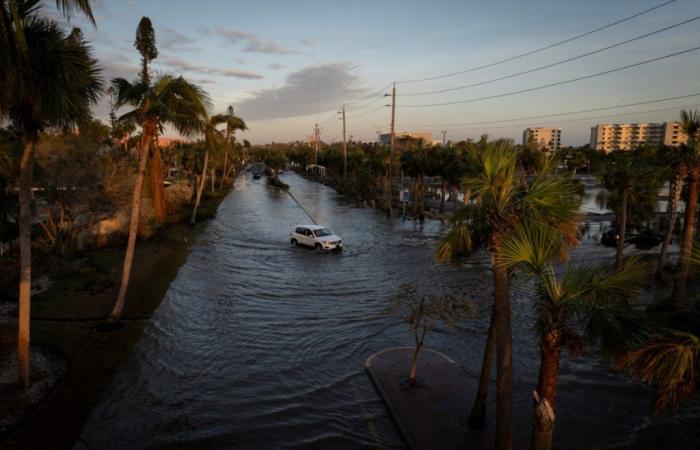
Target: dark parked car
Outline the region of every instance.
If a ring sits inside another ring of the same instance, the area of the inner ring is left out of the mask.
[[[663,240],[663,236],[649,229],[642,229],[636,234],[631,237],[628,242],[634,245],[639,249],[650,249],[660,244]]]
[[[254,170],[253,173],[253,179],[259,179],[261,178],[261,174],[258,170]]]
[[[625,245],[633,245],[639,249],[650,249],[658,245],[663,241],[663,237],[659,234],[648,228],[627,228],[625,235]],[[611,247],[616,247],[619,239],[618,231],[616,227],[610,227],[604,231],[601,240],[601,244]]]

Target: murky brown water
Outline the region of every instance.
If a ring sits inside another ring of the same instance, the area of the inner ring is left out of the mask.
[[[380,314],[386,299],[403,282],[418,282],[429,287],[450,287],[470,294],[481,314],[454,330],[437,330],[427,337],[428,345],[453,356],[476,384],[488,322],[483,318],[490,299],[490,275],[486,259],[478,256],[462,269],[434,263],[433,251],[442,229],[438,222],[414,223],[388,219],[379,211],[354,207],[328,188],[289,173],[282,176],[294,194],[317,219],[343,238],[348,248],[341,254],[321,254],[287,245],[292,225],[310,221],[288,194],[267,188],[264,181],[244,175],[221,205],[218,214],[197,241],[136,349],[87,423],[76,449],[242,448],[247,449],[306,448],[403,448],[403,443],[363,369],[365,358],[387,347],[411,344],[408,327]],[[696,401],[679,417],[662,417],[650,428],[648,392],[608,370],[604,363],[586,357],[563,361],[559,386],[556,449],[630,448],[697,448],[697,432],[691,423],[700,424],[700,406]],[[538,356],[531,328],[532,314],[528,287],[515,290],[513,305],[516,395],[515,448],[527,448],[530,429],[531,392],[536,381]],[[576,257],[590,259],[610,258],[613,252],[596,242],[597,227],[591,224],[588,238],[576,252]]]

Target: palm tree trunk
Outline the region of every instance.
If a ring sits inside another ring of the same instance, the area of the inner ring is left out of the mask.
[[[386,167],[385,172],[385,177],[386,193],[385,191],[386,199],[386,208],[388,217],[391,218],[392,214],[392,203],[393,199],[392,192],[392,187],[391,164],[391,160],[390,160]]]
[[[199,186],[198,186],[195,203],[191,219],[191,224],[196,224],[196,216],[197,210],[200,204],[202,194],[205,188],[206,176],[206,172],[208,163],[209,155],[209,150],[207,149],[205,153],[205,157]]]
[[[496,255],[492,253],[492,264],[494,280],[494,306],[493,313],[496,337],[497,359],[497,402],[495,445],[496,450],[510,450],[512,446],[512,419],[513,397],[512,348],[511,315],[509,289],[509,278],[508,269],[502,264],[497,261]]]
[[[124,262],[120,288],[116,302],[108,318],[109,321],[114,322],[118,321],[121,317],[124,309],[126,296],[134,257],[136,241],[138,233],[142,188],[145,175],[148,156],[155,129],[155,124],[146,124],[144,127],[144,134],[142,140],[138,172],[136,177],[132,201],[129,235]]]
[[[621,202],[618,220],[618,236],[616,256],[616,262],[615,264],[617,270],[623,267],[623,254],[624,248],[627,217],[627,205],[628,191],[629,191],[626,184],[621,191]]]
[[[469,204],[471,199],[471,188],[466,186],[464,188],[463,200],[464,204]]]
[[[425,189],[424,176],[421,174],[419,178],[418,185],[418,212],[420,217],[423,217],[424,211]]]
[[[225,152],[225,156],[222,173],[222,178],[221,178],[219,190],[223,190],[224,184],[225,179],[227,175],[227,169],[228,151],[228,147]]]
[[[533,450],[547,450],[551,449],[554,426],[555,399],[561,350],[561,339],[559,333],[553,332],[549,332],[544,337],[540,346],[541,361],[540,366],[537,392],[540,398],[539,402],[535,406],[534,422],[531,445]]]
[[[496,330],[494,322],[494,317],[492,312],[489,325],[488,335],[484,351],[478,388],[474,404],[468,419],[468,425],[471,430],[485,430],[485,419],[488,400],[488,391],[491,380],[491,373],[493,362],[494,352],[496,348]]]
[[[690,266],[690,261],[695,231],[698,196],[698,185],[699,167],[694,167],[689,171],[688,178],[688,197],[686,206],[685,225],[680,255],[680,269],[677,275],[671,298],[672,304],[678,307],[682,306],[685,288]]]
[[[17,351],[18,363],[18,378],[24,389],[29,388],[30,364],[30,351],[31,277],[31,209],[35,140],[31,139],[25,142],[22,157],[20,163],[19,200],[20,207],[18,221],[19,228],[20,260],[19,306]]]
[[[673,178],[669,187],[669,196],[666,213],[668,218],[668,227],[665,233],[656,271],[656,277],[660,276],[666,263],[668,248],[671,242],[677,218],[677,210],[682,189],[682,173],[680,168],[676,168]]]
[[[445,208],[446,192],[448,185],[447,181],[443,180],[441,191],[440,212],[440,213],[444,213],[445,212]]]
[[[163,163],[159,147],[156,143],[153,147],[152,155],[150,163],[150,174],[151,188],[153,199],[153,205],[155,218],[159,223],[163,223],[165,219],[165,200],[163,178]]]

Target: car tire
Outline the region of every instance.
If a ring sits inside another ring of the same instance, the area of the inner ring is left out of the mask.
[[[291,241],[290,242],[293,247],[297,247],[298,244],[296,239],[291,239]]]
[[[317,243],[316,243],[314,247],[316,251],[321,251],[322,249],[322,248],[321,244]]]

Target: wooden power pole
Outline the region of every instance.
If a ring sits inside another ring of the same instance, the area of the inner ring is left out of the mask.
[[[345,105],[343,105],[341,113],[342,114],[343,128],[343,156],[344,158],[343,175],[345,187],[347,187],[347,151],[346,128],[346,124]]]
[[[318,161],[319,141],[319,132],[318,123],[315,124],[314,133],[314,141],[315,155],[314,164],[318,165]]]
[[[392,203],[393,197],[392,192],[393,188],[392,183],[392,160],[394,152],[395,142],[395,119],[396,101],[395,103],[396,89],[394,82],[392,90],[392,102],[391,106],[392,110],[391,115],[391,126],[390,149],[389,157],[388,178],[388,216],[391,217],[392,213]]]

